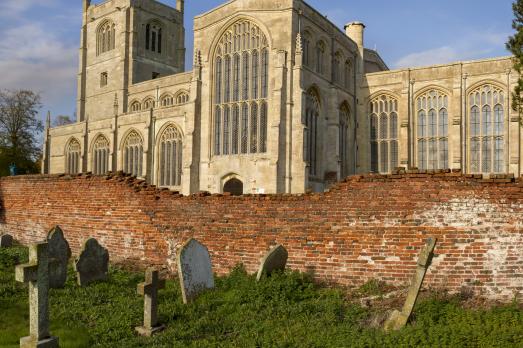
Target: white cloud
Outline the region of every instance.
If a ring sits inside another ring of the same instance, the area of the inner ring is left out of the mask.
[[[0,18],[11,18],[20,14],[34,7],[46,7],[51,6],[56,4],[56,0],[0,0]]]
[[[407,54],[396,61],[394,65],[397,68],[415,67],[449,63],[458,61],[478,59],[486,56],[504,46],[507,39],[510,34],[499,32],[486,31],[479,33],[473,33],[464,36],[449,45],[429,49],[422,51]]]
[[[12,89],[27,88],[41,93],[46,106],[62,102],[64,98],[74,98],[75,89],[74,80],[77,68],[77,48],[71,44],[67,44],[59,37],[44,29],[44,23],[32,23],[30,24],[23,24],[4,31],[2,34],[4,38],[0,43],[0,84],[0,89]]]

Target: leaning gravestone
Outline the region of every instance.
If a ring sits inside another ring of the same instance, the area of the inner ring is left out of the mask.
[[[20,348],[35,348],[39,347],[52,348],[58,347],[58,338],[51,336],[49,332],[49,312],[48,295],[49,291],[48,264],[48,243],[40,243],[29,246],[29,263],[16,266],[16,281],[24,283],[28,283],[29,291],[29,304],[30,308],[29,313],[30,335],[20,339]]]
[[[0,236],[0,248],[7,248],[12,247],[13,242],[13,238],[11,235],[7,234]]]
[[[194,299],[202,292],[208,289],[214,288],[214,279],[210,256],[207,248],[195,239],[190,239],[180,248],[177,261],[178,267],[178,271],[182,293],[183,301],[186,304]]]
[[[288,252],[282,245],[278,245],[269,251],[261,261],[258,272],[257,277],[258,282],[265,273],[269,277],[273,271],[284,271],[285,269],[288,257]]]
[[[83,249],[78,258],[75,264],[75,270],[77,273],[77,281],[80,286],[85,286],[95,281],[107,281],[108,273],[109,252],[104,247],[100,245],[96,239],[90,238],[85,243]]]
[[[385,331],[399,330],[406,325],[415,305],[424,279],[431,262],[437,239],[433,238],[428,238],[426,244],[419,254],[417,265],[417,269],[408,292],[407,298],[404,304],[402,311],[394,310],[386,322],[384,327]]]
[[[59,226],[55,226],[49,233],[47,237],[49,256],[49,284],[50,288],[64,288],[67,278],[67,269],[69,260],[71,256],[71,251],[68,243],[64,236],[63,232]]]

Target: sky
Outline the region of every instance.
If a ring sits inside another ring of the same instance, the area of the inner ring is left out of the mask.
[[[511,6],[512,0],[402,0],[398,1],[382,0],[308,0],[307,2],[341,28],[348,22],[357,20],[366,23],[365,40],[366,47],[377,50],[391,69],[439,64],[456,61],[478,59],[509,55],[505,48],[505,43],[512,32],[511,23],[513,16]],[[49,109],[53,115],[73,115],[76,105],[76,76],[78,69],[78,54],[81,20],[82,0],[0,0],[0,89],[30,89],[41,93],[43,104],[41,115],[43,119]],[[187,69],[191,69],[193,45],[192,33],[193,17],[222,4],[225,0],[186,0],[185,25],[186,29]],[[161,2],[174,6],[176,0],[161,0]]]

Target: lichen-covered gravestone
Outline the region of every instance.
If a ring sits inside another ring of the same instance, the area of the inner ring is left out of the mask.
[[[285,269],[288,257],[288,253],[286,249],[281,245],[277,245],[268,252],[261,261],[258,272],[257,277],[257,282],[262,278],[263,274],[270,276],[272,272],[277,271],[284,271]]]
[[[432,258],[437,239],[433,238],[428,238],[426,244],[421,251],[418,258],[416,272],[412,280],[406,300],[402,309],[402,311],[394,310],[387,321],[385,323],[384,327],[385,331],[399,330],[406,325],[415,305],[427,271],[431,263]]]
[[[180,282],[183,300],[186,304],[194,299],[202,292],[208,289],[214,288],[214,278],[210,256],[207,248],[195,239],[190,239],[179,249],[177,262],[178,266],[178,271]]]
[[[109,252],[104,247],[100,245],[96,239],[90,238],[85,243],[83,249],[78,258],[75,264],[75,270],[77,273],[77,281],[80,286],[85,286],[95,281],[107,281],[108,273]]]
[[[29,291],[29,317],[30,335],[20,339],[20,348],[53,348],[58,347],[58,338],[52,337],[49,332],[49,307],[48,303],[49,283],[49,270],[48,247],[47,243],[40,243],[29,246],[29,263],[16,266],[16,281],[24,283],[28,283]]]
[[[0,236],[0,248],[7,248],[12,247],[13,242],[13,238],[12,236],[8,234],[5,234]]]
[[[49,282],[50,288],[64,288],[67,278],[67,268],[69,260],[71,256],[71,251],[68,243],[64,236],[63,232],[59,226],[55,226],[49,233],[47,237],[49,256]]]

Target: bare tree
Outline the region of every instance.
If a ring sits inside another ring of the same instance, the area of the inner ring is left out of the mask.
[[[38,112],[41,106],[41,99],[39,94],[28,90],[5,90],[0,92],[0,174],[5,173],[6,167],[11,164],[15,164],[20,172],[33,172],[37,171],[35,163],[41,154],[40,145],[37,139],[38,134],[43,130],[43,125],[42,121],[38,119]]]
[[[59,115],[54,119],[53,124],[53,126],[56,127],[62,126],[66,125],[71,124],[75,121],[71,120],[70,116],[64,115]]]

